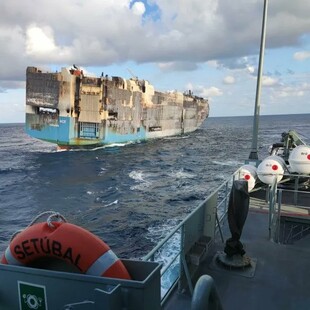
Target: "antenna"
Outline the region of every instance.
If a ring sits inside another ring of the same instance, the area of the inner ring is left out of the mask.
[[[262,26],[261,40],[260,47],[259,63],[258,70],[257,82],[256,93],[255,105],[254,114],[253,130],[252,143],[252,147],[251,152],[249,156],[249,159],[258,160],[258,147],[257,145],[259,121],[260,103],[261,80],[264,57],[265,44],[266,30],[267,10],[268,4],[268,0],[264,0],[264,8]]]
[[[138,80],[138,77],[134,75],[134,74],[128,67],[127,69],[128,71],[132,76],[134,80]]]

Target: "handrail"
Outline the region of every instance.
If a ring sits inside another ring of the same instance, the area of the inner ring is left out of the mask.
[[[202,208],[205,204],[214,194],[216,192],[222,189],[230,181],[226,181],[222,184],[214,191],[201,203],[184,219],[170,232],[168,236],[163,239],[162,241],[157,244],[157,246],[152,249],[143,259],[144,260],[150,260],[154,255],[163,245],[167,243],[167,242],[192,216]],[[223,203],[225,199],[223,199],[223,200],[219,202],[217,206],[219,206]],[[222,220],[222,219],[223,218],[219,219]]]
[[[221,197],[218,196],[218,198],[216,202],[216,218],[214,222],[214,230],[219,232],[221,228],[220,225],[223,221],[227,212],[228,199],[232,182],[235,178],[238,172],[238,171],[229,179],[224,182],[217,188],[202,202],[174,228],[171,231],[168,236],[167,236],[154,247],[143,259],[145,261],[151,261],[160,260],[159,255],[158,255],[163,248],[173,241],[176,248],[173,254],[169,258],[169,262],[162,268],[161,275],[162,289],[161,304],[163,305],[180,278],[182,270],[184,270],[190,291],[193,292],[193,289],[188,269],[185,260],[184,245],[185,247],[183,236],[186,231],[185,227],[188,227],[189,223],[194,220],[196,215],[200,216],[208,203],[213,199],[214,195],[221,193]],[[173,269],[176,274],[174,280],[170,283],[168,288],[163,287],[163,283],[167,273]],[[179,233],[180,237],[177,245],[174,240],[172,239]],[[221,216],[218,218],[217,211],[217,210],[221,208]],[[176,267],[177,263],[179,267]],[[177,268],[178,272],[175,272]]]
[[[299,180],[303,178],[306,179],[310,179],[309,175],[305,175],[285,174],[285,180],[282,180],[278,183],[274,182],[270,187],[269,196],[269,239],[275,242],[280,242],[280,237],[281,215],[286,214],[284,215],[289,216],[292,218],[303,216],[308,217],[310,212],[310,207],[307,205],[302,205],[301,199],[303,195],[310,195],[310,191],[304,191],[299,189]],[[294,180],[293,189],[278,188],[279,185],[284,184],[290,180]],[[290,201],[287,201],[287,197],[290,197]],[[309,201],[309,198],[304,200]]]

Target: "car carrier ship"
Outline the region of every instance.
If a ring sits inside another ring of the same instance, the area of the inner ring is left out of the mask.
[[[60,72],[48,73],[34,67],[28,67],[26,75],[26,132],[32,137],[57,144],[60,148],[93,147],[107,144],[120,143],[172,136],[191,132],[196,130],[209,115],[209,107],[208,100],[194,95],[190,90],[186,93],[175,92],[158,92],[148,81],[135,78],[126,80],[120,77],[111,77],[101,74],[101,78],[84,75],[83,71],[73,64],[73,68],[62,68]]]

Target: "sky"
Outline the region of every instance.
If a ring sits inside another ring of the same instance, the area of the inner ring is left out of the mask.
[[[110,76],[120,76],[127,79],[135,76],[149,81],[159,91],[177,90],[183,92],[189,89],[196,95],[208,98],[210,103],[210,116],[235,116],[252,115],[254,110],[258,61],[264,0],[145,0],[141,1],[125,0],[12,0],[0,2],[0,123],[25,122],[25,75],[27,66],[34,66],[49,71],[55,71],[76,64],[89,74],[100,76],[102,71]],[[310,0],[269,0],[268,11],[266,45],[262,82],[261,107],[261,115],[310,113]]]

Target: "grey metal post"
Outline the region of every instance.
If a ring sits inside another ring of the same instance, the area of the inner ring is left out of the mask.
[[[294,186],[294,205],[297,206],[298,196],[298,189],[299,177],[298,175],[295,179]]]
[[[189,289],[191,296],[193,293],[193,285],[191,280],[191,276],[186,262],[184,250],[184,233],[185,235],[184,228],[184,223],[181,228],[181,242],[180,261],[180,265],[179,267],[180,269],[179,273],[180,277],[181,277],[182,271],[182,267],[183,267]],[[179,284],[178,289],[180,293],[182,289],[181,284],[181,278],[179,280]]]
[[[281,213],[282,197],[282,189],[280,189],[278,193],[278,215],[277,236],[277,243],[280,243],[280,233],[281,217]]]
[[[268,194],[269,200],[268,198],[269,204],[269,212],[268,216],[269,220],[269,240],[271,240],[272,236],[272,223],[273,213],[271,199],[270,195],[271,197],[270,185],[269,185],[267,190],[266,193],[268,192]],[[266,198],[267,200],[267,196],[266,194]]]
[[[258,160],[258,130],[259,124],[260,104],[261,82],[263,64],[264,60],[265,41],[266,33],[267,10],[268,4],[268,0],[264,0],[264,11],[263,15],[262,28],[260,48],[259,62],[257,79],[256,94],[254,114],[253,130],[252,141],[252,145],[251,152],[249,156],[249,159],[254,160]]]

